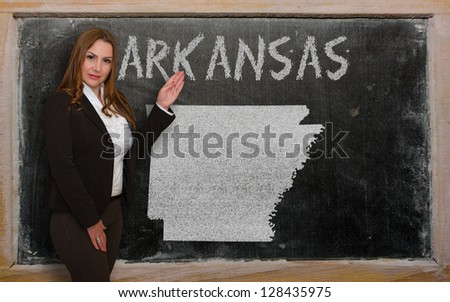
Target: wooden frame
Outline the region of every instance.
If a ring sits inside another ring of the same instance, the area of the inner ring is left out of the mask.
[[[99,0],[88,4],[79,0],[48,1],[38,0],[33,1],[19,0],[8,2],[0,1],[0,147],[0,269],[7,268],[15,263],[17,252],[17,233],[19,212],[18,203],[18,143],[19,139],[18,110],[18,69],[17,26],[15,17],[40,16],[88,16],[92,17],[129,16],[187,16],[200,15],[215,16],[219,15],[254,16],[280,16],[337,17],[392,17],[425,16],[430,18],[428,47],[429,51],[429,89],[431,128],[432,218],[432,247],[433,257],[439,264],[450,264],[450,224],[450,186],[447,182],[450,176],[450,136],[445,132],[450,124],[450,90],[446,89],[446,83],[450,83],[450,1],[396,0],[370,0],[366,1],[346,0],[335,1],[331,0],[267,0],[187,1],[177,0],[123,1]]]

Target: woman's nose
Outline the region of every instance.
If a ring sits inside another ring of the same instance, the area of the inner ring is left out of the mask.
[[[102,63],[99,59],[96,63],[95,65],[94,63],[94,70],[97,71],[101,71],[102,65]]]

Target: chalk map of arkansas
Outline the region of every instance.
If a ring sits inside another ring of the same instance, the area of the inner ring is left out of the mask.
[[[148,217],[152,219],[160,219],[164,220],[163,241],[174,241],[266,242],[273,240],[274,233],[269,220],[282,193],[291,187],[293,179],[308,159],[307,151],[323,128],[322,124],[299,125],[309,113],[307,106],[189,106],[172,106],[177,118],[163,133],[153,147],[150,167]]]

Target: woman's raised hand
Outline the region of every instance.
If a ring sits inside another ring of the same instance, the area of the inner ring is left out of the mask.
[[[184,85],[184,71],[180,71],[173,74],[160,90],[157,97],[157,103],[162,107],[167,110],[175,101],[178,97]]]

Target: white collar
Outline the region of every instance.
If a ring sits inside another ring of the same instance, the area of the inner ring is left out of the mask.
[[[83,83],[83,92],[92,104],[96,103],[96,105],[100,105],[103,109],[103,106],[101,102],[93,91],[91,87],[89,86],[84,82]],[[100,93],[102,98],[104,97],[104,85],[102,82],[100,89]]]

